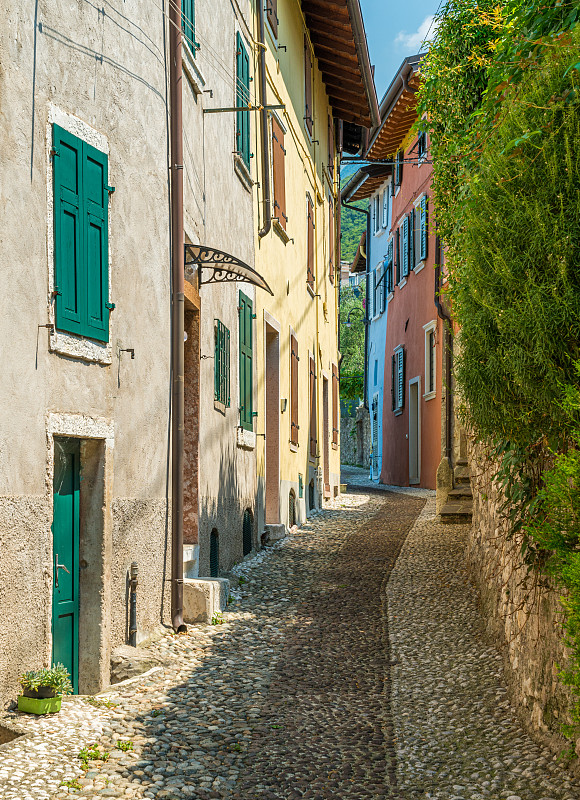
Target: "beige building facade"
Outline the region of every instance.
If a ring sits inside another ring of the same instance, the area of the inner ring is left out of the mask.
[[[339,157],[343,147],[345,123],[360,141],[360,125],[369,127],[378,110],[358,0],[330,5],[324,1],[309,3],[307,11],[289,0],[277,0],[268,15],[265,42],[267,84],[266,101],[270,108],[269,121],[270,196],[260,187],[256,197],[256,214],[262,227],[256,243],[256,268],[273,289],[273,298],[263,293],[257,296],[257,324],[258,352],[265,365],[258,382],[258,404],[264,438],[258,445],[258,474],[264,485],[265,524],[298,524],[340,490],[340,429],[338,323],[338,296],[340,283],[339,190]],[[259,174],[263,173],[262,152]]]

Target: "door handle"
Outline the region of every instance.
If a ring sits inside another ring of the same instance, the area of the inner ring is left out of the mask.
[[[71,573],[70,572],[66,567],[64,564],[60,564],[58,561],[58,553],[56,553],[55,556],[55,586],[58,587],[59,585],[58,575],[58,571],[59,569],[63,569],[69,574]]]

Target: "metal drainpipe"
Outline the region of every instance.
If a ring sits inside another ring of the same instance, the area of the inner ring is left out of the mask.
[[[258,234],[261,239],[268,234],[271,228],[272,221],[271,214],[270,177],[269,164],[268,129],[268,113],[265,107],[267,103],[266,58],[264,7],[264,0],[258,0],[259,35],[258,44],[260,52],[259,59],[259,81],[261,112],[260,110],[262,149],[262,177],[263,189],[264,223]]]
[[[172,388],[172,537],[171,606],[171,617],[174,630],[183,632],[186,628],[183,621],[183,475],[184,453],[184,239],[183,216],[183,151],[182,128],[182,40],[180,11],[175,3],[169,3],[170,76],[171,197],[172,277],[172,343],[171,356]]]
[[[137,645],[137,596],[138,574],[138,565],[135,561],[131,563],[130,572],[130,610],[129,633],[129,644],[135,648]]]
[[[453,331],[451,319],[444,311],[440,298],[440,280],[441,268],[438,262],[435,267],[435,302],[439,316],[447,326],[445,330],[445,351],[446,361],[445,365],[446,385],[446,401],[445,405],[446,417],[445,448],[445,457],[451,462],[452,445],[451,426],[453,403],[453,399],[451,389],[451,382],[453,347]],[[439,242],[436,249],[440,250]]]
[[[365,297],[365,314],[363,319],[365,328],[364,333],[364,343],[365,355],[364,360],[363,405],[368,410],[367,385],[368,379],[367,360],[368,338],[368,328],[369,322],[368,318],[369,298],[369,258],[365,256],[366,264]],[[341,204],[342,206],[366,215],[367,219],[366,248],[366,253],[369,254],[371,232],[370,219],[370,210],[365,209],[361,209],[342,200]]]

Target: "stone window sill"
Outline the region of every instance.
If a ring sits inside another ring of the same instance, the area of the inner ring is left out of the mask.
[[[111,365],[112,361],[112,347],[110,343],[103,343],[95,341],[54,329],[50,335],[50,343],[49,347],[51,351],[75,359],[107,365]]]
[[[234,170],[243,186],[248,192],[252,191],[253,182],[248,168],[241,157],[238,153],[234,153]]]
[[[223,415],[225,416],[227,407],[224,403],[214,398],[214,409],[219,412]]]
[[[256,443],[256,433],[253,431],[249,431],[245,429],[238,425],[237,429],[237,446],[241,448],[250,450],[255,449]]]
[[[273,218],[273,227],[275,232],[283,242],[286,245],[290,239],[286,231],[282,226],[277,218]]]
[[[436,396],[436,390],[423,394],[423,399],[426,401],[433,400]]]
[[[289,448],[291,452],[298,452],[299,448],[299,445],[291,442],[289,442]]]
[[[189,45],[182,39],[184,46],[182,46],[182,64],[188,80],[189,81],[196,96],[201,94],[206,83],[205,79],[196,62]]]

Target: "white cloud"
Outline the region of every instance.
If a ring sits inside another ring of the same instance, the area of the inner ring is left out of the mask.
[[[429,15],[424,20],[419,27],[414,33],[409,34],[405,31],[400,31],[395,38],[395,44],[405,49],[408,55],[414,54],[423,49],[421,46],[427,36],[431,39],[433,38],[437,27],[433,15]]]

